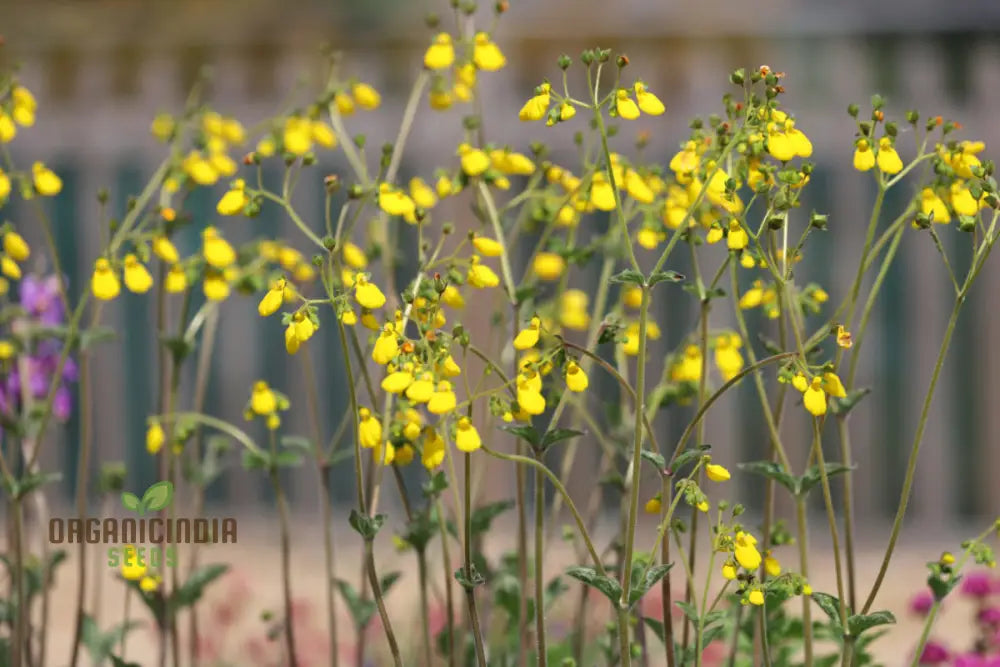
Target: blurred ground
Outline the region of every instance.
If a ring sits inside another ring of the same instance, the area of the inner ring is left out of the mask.
[[[226,659],[231,665],[277,665],[275,643],[266,641],[268,624],[260,619],[264,609],[281,614],[280,556],[276,522],[259,519],[241,520],[238,545],[212,545],[202,551],[201,562],[228,562],[233,571],[212,585],[199,610],[204,649]],[[936,559],[944,549],[957,551],[961,540],[979,530],[942,527],[937,534],[903,532],[888,578],[873,608],[893,610],[900,623],[876,645],[878,658],[886,666],[909,664],[910,652],[920,630],[920,622],[907,612],[907,602],[926,579],[925,561]],[[324,657],[328,649],[323,578],[323,544],[317,521],[299,520],[293,529],[292,580],[301,666],[330,664]],[[418,649],[419,625],[415,559],[411,554],[397,554],[387,544],[376,554],[379,573],[400,569],[407,573],[387,597],[389,614],[406,652]],[[58,572],[56,593],[53,598],[48,665],[67,665],[76,589],[75,554]],[[814,590],[835,593],[835,575],[821,516],[812,524],[811,567]],[[133,598],[130,618],[144,620],[148,626],[133,633],[128,641],[127,657],[144,665],[156,665],[157,645],[146,610]],[[934,633],[956,646],[967,645],[974,627],[957,596],[947,605]],[[859,590],[865,594],[876,572],[888,530],[859,534]],[[360,576],[359,541],[346,525],[336,531],[337,575],[356,585]],[[104,578],[99,623],[103,630],[122,620],[123,587],[103,563]],[[573,563],[572,550],[564,543],[553,543],[547,549],[549,575]],[[340,655],[354,665],[354,639],[348,631],[347,608],[338,600],[340,615]],[[491,556],[514,548],[514,532],[501,525],[491,534],[486,547]],[[436,601],[440,595],[441,565],[436,558],[430,565],[431,577],[437,577],[432,594],[432,627],[444,623],[443,605]],[[384,637],[374,626],[367,642],[370,665],[386,664]],[[785,547],[778,555],[786,566],[795,570],[795,547]],[[549,621],[554,637],[566,626],[559,611],[552,612]],[[654,530],[639,528],[639,548],[646,548]],[[682,572],[674,571],[675,590],[683,590]],[[182,550],[180,558],[182,573],[190,561]],[[456,604],[462,614],[466,613],[456,588]],[[591,615],[602,611],[601,602],[593,603]],[[566,598],[577,600],[575,583]],[[188,620],[182,620],[182,631],[186,634]],[[420,664],[413,656],[405,664]],[[436,542],[430,551],[440,553]]]

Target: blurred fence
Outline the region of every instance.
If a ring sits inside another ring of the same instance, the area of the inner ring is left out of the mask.
[[[508,142],[523,151],[533,139],[552,143],[556,155],[572,156],[571,131],[518,124],[515,112],[542,75],[555,76],[555,57],[597,44],[627,49],[635,71],[669,106],[665,119],[643,119],[623,128],[618,147],[626,153],[632,130],[651,130],[649,154],[666,162],[684,138],[689,117],[718,111],[731,69],[765,64],[788,73],[786,103],[814,142],[816,169],[804,205],[792,224],[802,225],[810,209],[830,213],[829,232],[813,244],[799,270],[799,281],[818,280],[838,303],[852,278],[843,267],[856,263],[874,194],[872,180],[851,170],[853,123],[844,110],[849,101],[864,104],[873,91],[887,95],[894,117],[909,108],[962,120],[966,137],[985,139],[989,151],[1000,145],[1000,127],[994,119],[1000,98],[1000,44],[968,15],[967,32],[907,34],[898,29],[851,37],[857,26],[818,20],[808,32],[769,31],[766,21],[750,22],[759,31],[721,37],[703,30],[694,36],[607,24],[601,31],[575,35],[569,29],[544,39],[538,10],[529,9],[500,35],[511,65],[501,73],[483,77],[487,139]],[[62,261],[74,295],[87,288],[93,260],[99,252],[97,189],[108,186],[115,215],[122,215],[126,195],[138,192],[162,156],[147,130],[159,110],[179,110],[198,65],[213,67],[212,105],[250,124],[280,110],[301,73],[322,71],[313,41],[296,46],[259,37],[244,43],[228,35],[209,47],[172,47],[152,38],[154,46],[107,45],[74,51],[72,45],[24,41],[17,52],[23,61],[22,79],[39,95],[39,123],[13,143],[15,159],[22,166],[39,157],[53,164],[65,182],[64,194],[49,206]],[[927,234],[908,234],[883,290],[863,353],[859,382],[876,388],[852,416],[859,516],[879,520],[895,507],[910,442],[950,305],[948,279]],[[965,307],[932,411],[912,507],[914,517],[930,522],[990,513],[1000,506],[1000,450],[994,441],[1000,430],[998,355],[1000,317],[989,296],[1000,284],[1000,273],[991,264]],[[156,411],[155,363],[157,351],[155,299],[127,294],[105,308],[103,321],[116,328],[120,341],[99,347],[94,362],[93,426],[97,461],[127,460],[131,487],[151,483],[157,471],[144,448],[145,416]],[[285,421],[289,432],[309,433],[301,357],[286,359],[279,322],[258,320],[255,297],[239,297],[223,304],[205,411],[238,423],[252,382],[261,376],[290,395],[296,408]],[[372,147],[391,140],[418,63],[419,40],[398,28],[358,35],[335,31],[348,53],[349,70],[384,91],[380,111],[349,119],[349,130],[366,134]],[[729,464],[763,457],[768,437],[752,386],[746,383],[710,412],[707,437],[720,460]],[[453,164],[461,111],[434,116],[425,106],[418,116],[399,180],[430,175],[430,165]],[[328,318],[308,348],[320,379],[321,430],[328,439],[348,406],[335,328]],[[665,334],[653,350],[651,375],[659,376],[662,354],[678,345],[695,324],[693,299],[684,293],[661,289],[653,310]],[[261,475],[242,472],[236,467],[211,487],[211,500],[249,506],[268,495]],[[266,207],[258,219],[222,222],[227,237],[238,242],[273,233],[297,239],[295,230],[275,207]],[[47,465],[67,471],[64,491],[71,492],[81,433],[78,409],[64,432],[42,458]],[[186,207],[196,222],[179,241],[182,255],[196,251],[201,227],[219,222],[213,209],[226,184],[213,191],[198,191]],[[343,168],[334,155],[303,180],[296,201],[307,219],[321,220],[323,200],[320,174]],[[809,426],[801,409],[791,409],[786,440],[800,466],[809,443]],[[316,506],[315,475],[306,469],[293,474],[292,498],[303,512]],[[672,409],[656,418],[662,442],[672,442],[690,417],[690,409]],[[596,475],[596,456],[584,453],[578,461],[570,491],[589,493]],[[489,481],[495,491],[511,492],[514,469],[490,462]],[[350,464],[336,467],[335,494],[347,502],[353,497]],[[912,193],[904,185],[887,198],[886,219],[902,209]],[[23,225],[34,213],[16,201],[3,216]],[[947,245],[957,251],[969,243],[953,226],[941,231]],[[712,327],[731,326],[731,315],[723,308],[712,315]],[[760,483],[747,479],[740,497],[760,498]],[[830,424],[828,460],[840,460]],[[593,289],[593,275],[579,274],[573,283]],[[933,32],[933,13],[914,11]],[[913,155],[912,140],[903,134],[903,155]],[[751,316],[751,328],[772,326]],[[610,384],[601,384],[609,397],[618,395]],[[190,376],[183,393],[190,402]]]

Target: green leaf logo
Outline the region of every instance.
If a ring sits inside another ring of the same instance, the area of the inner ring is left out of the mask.
[[[129,492],[122,493],[121,500],[123,507],[128,510],[136,512],[141,516],[147,513],[161,510],[169,506],[172,501],[174,490],[173,484],[168,481],[162,481],[153,484],[145,491],[141,499],[134,494]]]

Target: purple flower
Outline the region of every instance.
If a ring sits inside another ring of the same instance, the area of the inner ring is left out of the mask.
[[[924,665],[937,665],[947,662],[950,656],[948,649],[942,644],[931,641],[926,644],[920,658],[919,664]]]
[[[969,574],[963,578],[960,589],[962,594],[971,597],[983,598],[991,594],[993,586],[989,573],[980,571]]]
[[[65,385],[61,385],[57,390],[53,402],[53,415],[60,421],[66,421],[70,415],[72,407],[72,397],[70,391]]]
[[[909,609],[914,615],[924,616],[929,612],[935,601],[933,594],[930,590],[923,590],[914,595],[909,602]]]
[[[55,275],[40,277],[32,275],[27,275],[22,279],[19,293],[21,305],[28,313],[31,318],[46,326],[52,326],[60,324],[64,321],[64,310],[59,294],[59,282]]]
[[[980,610],[977,615],[978,621],[984,624],[992,626],[1000,626],[1000,607],[992,606],[990,607],[986,607]]]
[[[973,653],[968,653],[957,656],[952,664],[955,667],[1000,667],[1000,656],[986,656]]]

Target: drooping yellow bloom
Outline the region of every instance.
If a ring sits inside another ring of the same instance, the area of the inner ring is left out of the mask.
[[[588,311],[589,303],[589,297],[586,292],[578,289],[571,289],[565,291],[562,295],[559,306],[559,322],[565,328],[577,331],[586,331],[590,322],[590,315]]]
[[[164,444],[166,437],[165,433],[159,421],[154,419],[150,421],[146,435],[146,448],[149,454],[154,455],[158,453]]]
[[[521,153],[506,149],[493,149],[489,154],[492,166],[505,174],[512,175],[530,175],[534,173],[536,169],[535,163],[527,156]]]
[[[851,348],[853,345],[853,341],[851,333],[844,328],[843,325],[838,325],[836,331],[836,337],[837,345],[842,348],[847,349]]]
[[[724,579],[729,580],[735,580],[737,576],[737,568],[735,563],[731,561],[726,561],[722,567],[722,575]]]
[[[463,143],[459,145],[457,153],[460,157],[460,161],[463,172],[469,176],[478,176],[487,170],[491,165],[490,159],[486,152],[480,149],[473,147],[467,143]]]
[[[412,218],[415,213],[416,205],[412,198],[404,192],[395,188],[389,184],[384,182],[379,185],[378,203],[380,208],[390,215]]]
[[[453,390],[450,382],[443,380],[438,383],[438,385],[427,403],[427,410],[432,414],[440,415],[449,413],[457,406],[457,398]]]
[[[627,89],[621,88],[616,93],[615,109],[618,117],[627,120],[635,120],[640,116],[640,112],[639,108],[634,100],[632,100]]]
[[[530,98],[522,107],[519,112],[519,120],[524,121],[536,121],[544,118],[548,110],[551,101],[550,94],[551,87],[548,83],[544,83],[539,89],[539,93]]]
[[[626,328],[625,334],[627,339],[623,346],[623,350],[627,356],[635,356],[639,353],[640,331],[640,327],[638,322],[634,322],[629,324]],[[660,338],[661,332],[658,324],[651,320],[647,322],[646,333],[647,340],[656,340]]]
[[[91,280],[91,288],[94,295],[98,300],[110,301],[117,297],[120,292],[120,283],[118,277],[112,269],[107,259],[102,258],[96,260],[94,269]]]
[[[284,292],[287,286],[284,278],[279,278],[271,287],[258,304],[258,312],[260,316],[267,317],[276,312],[281,306],[284,300]]]
[[[282,138],[284,150],[288,153],[296,156],[300,156],[304,155],[310,151],[312,147],[312,125],[309,119],[295,116],[291,116],[286,119],[284,126]]]
[[[151,245],[153,253],[163,261],[169,264],[176,264],[179,260],[179,254],[173,243],[166,236],[156,236],[153,240]]]
[[[562,275],[566,267],[566,263],[563,257],[555,253],[547,252],[539,252],[535,257],[532,267],[534,274],[544,281],[555,281]]]
[[[643,81],[634,83],[634,90],[639,108],[644,113],[655,116],[665,113],[665,107],[661,100],[654,94],[648,91]]]
[[[217,204],[217,211],[220,215],[231,216],[237,215],[243,212],[245,206],[251,200],[245,191],[245,181],[242,179],[237,179],[232,184],[230,188],[223,196]]]
[[[37,193],[43,196],[53,196],[59,193],[62,188],[62,182],[59,176],[41,162],[35,162],[32,167],[33,184]]]
[[[723,334],[716,339],[715,358],[716,364],[723,379],[727,382],[737,375],[742,369],[744,364],[744,360],[738,348],[743,344],[739,336],[735,334],[731,334],[727,335]]]
[[[3,204],[11,192],[11,182],[9,176],[0,168],[0,204]]]
[[[382,425],[380,421],[373,416],[368,408],[363,407],[359,409],[359,416],[360,420],[358,428],[359,442],[363,448],[374,448],[380,444],[382,440]]]
[[[502,255],[503,251],[503,246],[500,242],[488,237],[477,236],[473,239],[472,243],[478,253],[484,256],[491,257],[497,257]]]
[[[952,206],[957,214],[962,215],[971,216],[976,215],[979,209],[979,204],[972,195],[968,187],[962,181],[957,181],[950,186],[950,201]]]
[[[868,171],[874,167],[876,162],[875,154],[868,141],[863,138],[857,141],[853,158],[853,164],[855,169],[862,172]]]
[[[386,324],[376,341],[372,353],[372,357],[375,362],[381,365],[386,365],[396,356],[399,350],[399,346],[396,332],[391,324]]]
[[[11,258],[3,255],[0,259],[0,273],[14,280],[20,280],[22,276],[22,271],[16,262]]]
[[[767,551],[764,560],[764,567],[767,574],[772,577],[776,577],[780,575],[781,571],[781,566],[779,561],[771,555],[771,551]]]
[[[727,247],[731,250],[741,250],[747,247],[749,240],[748,234],[738,219],[734,218],[729,221],[727,240]]]
[[[534,347],[538,342],[540,334],[541,320],[537,317],[533,317],[530,322],[529,326],[519,332],[513,342],[515,349],[523,351]]]
[[[456,424],[455,444],[459,450],[466,453],[470,453],[478,450],[481,446],[481,439],[478,431],[467,417],[461,417]]]
[[[396,394],[400,394],[408,388],[414,381],[414,377],[411,370],[403,369],[391,372],[384,378],[380,385],[383,390],[389,393]]]
[[[756,548],[757,539],[747,533],[741,531],[736,534],[734,542],[734,556],[737,562],[744,568],[751,571],[755,570],[760,566],[762,559],[760,552]]]
[[[12,259],[19,262],[22,262],[28,259],[30,255],[30,248],[25,240],[16,231],[9,231],[4,234],[2,243],[4,252]]]
[[[480,263],[480,257],[477,255],[473,255],[470,260],[470,265],[467,276],[467,280],[470,286],[482,289],[494,287],[499,285],[500,280],[496,273],[487,266]]]
[[[648,227],[644,227],[637,232],[637,242],[644,248],[650,250],[655,249],[666,237],[665,233]]]
[[[944,149],[939,150],[945,160],[955,171],[958,176],[968,179],[973,177],[972,169],[982,165],[977,155],[985,149],[985,144],[980,141],[971,142],[967,140],[960,142],[957,153],[953,153]]]
[[[175,264],[170,269],[165,278],[164,284],[165,290],[169,293],[179,293],[185,291],[188,285],[187,277],[181,265]]]
[[[426,68],[433,71],[441,70],[449,68],[454,63],[455,55],[451,35],[443,32],[436,35],[432,43],[425,52],[423,61]]]
[[[650,499],[644,504],[644,511],[648,514],[659,515],[662,508],[661,496],[658,494]]]
[[[128,254],[124,259],[124,281],[127,288],[134,293],[145,293],[153,286],[153,279],[147,268],[142,264],[134,254]]]
[[[367,266],[368,260],[361,248],[348,240],[344,245],[342,249],[342,256],[344,261],[349,267],[357,269],[363,269]]]
[[[380,308],[385,304],[386,298],[376,284],[369,282],[363,273],[357,272],[354,277],[355,300],[364,308],[370,310],[376,310]]]
[[[354,100],[362,109],[371,110],[377,109],[381,102],[381,97],[377,90],[369,84],[359,82],[353,84],[351,90]]]
[[[599,210],[606,211],[611,211],[616,208],[615,191],[604,172],[599,172],[594,174],[591,185],[590,194],[590,203]]]
[[[438,199],[434,191],[424,180],[419,177],[413,177],[409,183],[410,195],[416,206],[425,209],[432,209],[437,203]]]
[[[17,132],[17,128],[12,118],[2,110],[0,110],[0,143],[6,144],[12,141],[16,136]]]
[[[337,92],[334,96],[334,105],[338,113],[343,116],[349,116],[355,112],[355,104],[353,98],[349,95],[343,92]]]
[[[671,369],[671,379],[676,382],[688,382],[695,383],[699,382],[702,374],[702,369],[703,359],[699,345],[690,344],[686,347],[683,353]]]
[[[723,482],[728,480],[732,477],[730,473],[723,465],[708,463],[705,468],[706,475],[711,481],[718,482]]]
[[[624,188],[633,199],[645,204],[652,204],[655,198],[655,194],[653,190],[638,172],[632,169],[627,169],[624,174]]]
[[[17,85],[11,89],[11,97],[13,101],[13,106],[12,115],[15,122],[25,127],[30,127],[34,125],[35,121],[35,115],[37,108],[37,103],[32,93],[25,86]]]
[[[827,395],[823,388],[823,379],[816,375],[803,393],[803,401],[805,409],[813,415],[817,417],[825,415],[827,411]]]
[[[211,266],[219,269],[223,269],[235,263],[237,257],[234,249],[226,240],[219,235],[216,228],[210,226],[205,228],[202,233],[203,241],[203,255],[207,263]]]
[[[570,361],[566,366],[566,375],[565,379],[567,387],[574,392],[583,392],[588,388],[589,384],[588,378],[584,370],[574,361]]]
[[[316,143],[325,148],[332,149],[336,147],[337,143],[336,135],[332,127],[322,121],[314,120],[310,122],[311,137]]]
[[[445,456],[445,443],[443,439],[434,428],[428,426],[424,428],[424,433],[421,462],[429,471],[441,465]]]
[[[943,199],[937,195],[932,188],[924,188],[921,193],[920,201],[921,211],[925,215],[930,216],[933,222],[944,224],[950,222],[951,218],[949,210]]]
[[[879,169],[884,173],[891,175],[900,172],[903,168],[903,164],[889,137],[883,137],[879,142],[879,147],[876,160]]]
[[[474,41],[473,60],[476,68],[486,71],[496,71],[504,67],[506,63],[506,58],[498,46],[492,41],[487,33],[480,32],[475,35]]]
[[[278,402],[277,397],[266,381],[262,380],[258,380],[253,384],[250,402],[250,408],[254,414],[261,416],[266,416],[275,413],[278,408]]]
[[[834,372],[825,372],[822,377],[822,386],[825,392],[831,396],[839,398],[844,398],[847,396],[846,391],[839,377]]]
[[[750,604],[757,606],[762,606],[765,601],[764,593],[760,589],[756,588],[749,592],[747,599]]]
[[[120,570],[123,578],[129,581],[135,581],[139,580],[145,575],[147,568],[144,560],[140,559],[136,547],[132,545],[128,545],[123,548],[123,554],[121,568]]]

